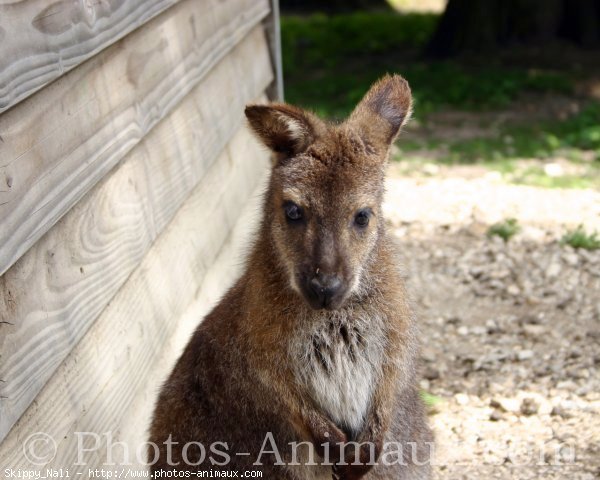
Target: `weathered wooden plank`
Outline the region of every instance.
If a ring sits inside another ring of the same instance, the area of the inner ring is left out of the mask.
[[[239,159],[247,164],[236,167],[245,171],[245,175],[231,180],[229,189],[235,189],[237,198],[226,204],[222,221],[231,226],[233,234],[220,248],[216,260],[200,278],[198,290],[201,302],[194,318],[190,315],[186,320],[187,325],[180,325],[181,316],[172,318],[168,332],[151,346],[144,346],[139,350],[145,357],[137,359],[137,365],[128,366],[121,375],[114,375],[103,391],[102,397],[97,397],[86,412],[73,426],[59,446],[57,455],[52,465],[73,465],[76,461],[77,431],[90,431],[102,434],[109,430],[117,441],[126,441],[131,453],[129,461],[135,461],[134,453],[147,438],[147,430],[158,391],[181,351],[189,339],[189,334],[232,283],[239,273],[253,232],[258,227],[260,210],[268,166],[268,155],[248,132],[241,132],[228,147],[229,159],[234,162]],[[101,449],[86,460],[100,465],[106,461],[105,451]],[[198,201],[191,211],[206,211],[206,200],[196,197]],[[200,223],[193,230],[200,236]],[[123,401],[125,397],[131,401],[127,404]]]
[[[220,159],[214,163],[209,172],[152,247],[142,262],[87,334],[69,355],[0,447],[0,464],[19,469],[32,467],[24,456],[21,442],[35,432],[48,432],[58,444],[56,456],[49,466],[72,467],[77,461],[76,432],[112,432],[114,438],[118,437],[128,407],[140,393],[148,390],[157,391],[159,385],[147,385],[146,380],[160,356],[165,340],[171,337],[177,326],[177,321],[202,287],[205,276],[218,252],[229,255],[223,245],[235,223],[254,221],[248,213],[248,198],[265,173],[268,161],[266,152],[258,145],[247,130],[241,130]],[[105,461],[105,449],[84,457],[85,466],[78,467],[84,472]],[[76,474],[78,468],[72,468],[71,475]],[[227,285],[221,285],[217,290],[222,291]]]
[[[169,374],[199,322],[214,306],[241,272],[244,256],[248,250],[248,239],[252,238],[259,225],[265,182],[260,182],[258,187],[247,201],[238,221],[233,229],[229,240],[223,247],[214,263],[203,277],[198,296],[178,321],[175,332],[163,343],[161,352],[153,357],[151,365],[144,378],[145,387],[137,394],[120,419],[114,438],[128,445],[130,454],[128,459],[123,456],[114,460],[119,464],[130,464],[132,468],[142,468],[145,458],[139,458],[135,451],[148,439],[148,431],[159,389]],[[263,180],[268,180],[266,175]],[[108,427],[114,428],[114,424]]]
[[[176,105],[270,10],[267,0],[208,0],[201,2],[190,0],[179,3],[128,36],[0,116],[0,275],[28,249],[96,183]]]
[[[0,322],[0,342],[0,439],[4,436],[34,398],[72,348],[77,343],[139,262],[158,234],[166,225],[242,122],[244,105],[258,97],[272,79],[266,41],[261,26],[257,28],[217,65],[197,88],[135,148],[113,172],[80,202],[0,279]]]
[[[271,4],[271,12],[265,20],[265,25],[270,47],[271,58],[275,74],[275,78],[267,93],[272,101],[284,102],[284,92],[283,77],[281,44],[279,0],[270,0]]]
[[[178,0],[143,0],[88,2],[33,0],[24,1],[0,0],[0,114],[42,87],[123,37],[174,4]]]

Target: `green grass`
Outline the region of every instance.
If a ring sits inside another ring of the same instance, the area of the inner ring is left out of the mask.
[[[590,250],[600,249],[600,238],[597,231],[590,233],[586,232],[582,225],[579,225],[576,229],[568,231],[562,238],[561,243],[564,244],[569,245],[574,248],[580,248]]]
[[[434,30],[439,17],[433,14],[400,14],[391,12],[361,12],[328,16],[321,14],[306,16],[285,16],[281,17],[283,61],[286,100],[313,110],[326,117],[335,118],[345,117],[377,78],[388,72],[397,72],[405,76],[411,85],[415,99],[415,116],[421,118],[430,112],[447,107],[474,110],[492,109],[507,105],[525,91],[568,93],[572,91],[572,79],[563,73],[517,68],[508,68],[493,64],[489,59],[478,65],[467,65],[450,62],[426,62],[419,59],[419,53]]]
[[[575,115],[563,121],[543,121],[528,125],[511,125],[501,128],[498,134],[492,137],[482,137],[444,142],[435,139],[424,142],[414,141],[403,141],[398,145],[403,153],[420,150],[444,147],[448,152],[439,159],[444,163],[453,164],[469,164],[489,161],[519,158],[548,158],[560,151],[573,162],[581,161],[581,151],[594,151],[595,162],[600,162],[600,103],[592,102]]]
[[[524,169],[514,168],[514,172],[505,175],[505,179],[512,183],[526,185],[548,188],[579,189],[587,189],[600,188],[600,168],[596,167],[591,167],[581,174],[575,175],[569,175],[551,176],[547,175],[542,167],[538,166],[531,166]]]
[[[526,125],[510,125],[502,127],[495,136],[441,142],[436,138],[423,141],[409,141],[401,140],[398,144],[400,151],[395,157],[396,160],[405,160],[420,151],[437,151],[436,160],[441,163],[453,165],[458,164],[481,164],[493,170],[501,172],[504,178],[512,183],[554,188],[600,188],[600,102],[591,102],[574,116],[562,121],[542,121]],[[572,172],[550,177],[544,170],[543,161],[557,156],[567,159],[572,165],[577,167],[577,173]],[[524,169],[520,165],[521,159],[535,159],[541,161],[536,165],[529,164]]]
[[[487,232],[488,237],[498,236],[507,242],[516,234],[520,231],[520,227],[516,219],[511,218],[495,224],[490,227]]]
[[[308,16],[281,16],[281,28],[284,72],[289,75],[308,74],[305,68],[309,66],[320,70],[329,69],[332,74],[336,73],[334,69],[344,62],[360,57],[384,54],[408,48],[421,48],[433,32],[437,21],[437,16],[429,14],[416,14],[400,15],[393,12],[357,12],[331,16],[316,14]]]
[[[429,63],[418,63],[408,66],[402,71],[412,86],[415,99],[415,111],[418,117],[422,117],[433,111],[449,107],[469,111],[483,111],[506,107],[524,92],[555,92],[568,93],[572,91],[572,81],[563,74],[490,65],[480,66],[470,66],[449,62],[433,62]]]
[[[435,395],[428,392],[424,390],[421,390],[420,393],[421,398],[423,402],[429,409],[433,409],[437,406],[443,401],[441,397]]]
[[[600,163],[600,103],[594,102],[585,107],[581,112],[563,121],[552,121],[538,122],[532,125],[510,126],[503,128],[498,136],[489,138],[478,138],[456,141],[448,143],[448,154],[442,161],[449,163],[474,163],[487,160],[498,160],[510,158],[547,158],[561,150],[572,160],[578,160],[578,150],[591,150],[595,152],[596,161]]]

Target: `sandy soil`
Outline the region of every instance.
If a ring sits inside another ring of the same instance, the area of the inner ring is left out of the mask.
[[[436,477],[450,479],[498,478],[503,479],[600,479],[600,251],[576,250],[559,244],[565,228],[583,224],[589,229],[600,229],[600,192],[582,190],[572,191],[507,185],[476,167],[470,172],[445,171],[443,177],[406,178],[391,169],[386,207],[392,230],[400,242],[408,283],[420,320],[423,349],[423,389],[440,399],[431,409],[430,420],[436,434]],[[508,242],[486,236],[488,225],[508,217],[518,218],[523,230]]]

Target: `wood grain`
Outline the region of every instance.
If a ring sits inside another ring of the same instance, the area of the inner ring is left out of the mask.
[[[126,1],[76,2],[65,0],[44,0],[12,1],[0,0],[0,114],[42,87],[125,36],[174,4],[178,0],[132,0]]]
[[[0,116],[0,275],[6,270],[49,229],[135,145],[196,86],[221,58],[225,56],[270,11],[267,0],[206,0],[201,2],[190,0],[176,5],[142,27]],[[244,81],[243,74],[237,79],[241,85]]]
[[[242,122],[244,105],[258,97],[272,79],[267,43],[260,25],[209,73],[202,83],[128,154],[122,163],[83,199],[0,279],[0,322],[0,360],[0,439],[4,436],[34,398],[75,344],[79,341],[140,261],[155,239],[168,223]]]
[[[148,431],[159,389],[168,376],[199,322],[214,306],[241,272],[245,255],[248,249],[248,239],[252,238],[258,228],[261,215],[262,201],[268,178],[265,174],[252,195],[246,202],[240,217],[232,231],[229,241],[224,245],[214,263],[203,277],[198,296],[178,321],[175,332],[164,342],[161,350],[152,360],[152,365],[147,372],[144,380],[146,387],[137,393],[132,402],[125,410],[120,420],[117,439],[126,443],[131,453],[129,460],[123,457],[119,459],[123,464],[127,460],[131,461],[131,468],[142,468],[144,463],[133,454],[148,438]],[[60,448],[68,450],[67,443]],[[264,168],[264,163],[260,164]]]
[[[35,432],[48,432],[58,441],[57,455],[48,467],[73,467],[71,474],[106,463],[106,450],[85,453],[84,466],[77,467],[76,432],[96,432],[100,435],[110,431],[115,441],[126,433],[122,429],[131,419],[126,417],[135,399],[150,392],[151,400],[160,385],[147,383],[157,362],[165,348],[178,349],[168,343],[182,315],[207,280],[210,298],[214,298],[229,285],[212,283],[224,280],[218,273],[224,268],[222,263],[217,264],[211,275],[206,277],[217,254],[226,255],[229,262],[236,261],[226,247],[228,235],[234,225],[239,224],[245,228],[256,221],[249,213],[249,197],[266,171],[268,161],[266,153],[246,130],[242,130],[185,203],[169,226],[157,240],[150,251],[88,333],[72,351],[46,386],[0,447],[0,464],[18,468],[32,468],[23,454],[21,442]]]

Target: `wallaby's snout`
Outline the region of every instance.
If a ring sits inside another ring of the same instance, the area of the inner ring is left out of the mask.
[[[312,292],[311,297],[317,300],[317,305],[327,308],[328,307],[335,307],[338,300],[343,295],[344,285],[338,276],[334,275],[324,275],[317,272],[314,277],[310,280],[309,285]]]
[[[276,254],[283,260],[289,280],[289,285],[301,295],[312,308],[334,310],[341,307],[357,285],[361,270],[360,265],[361,251],[366,251],[370,248],[368,236],[355,231],[354,221],[349,220],[343,204],[339,206],[331,202],[323,186],[313,185],[302,189],[305,194],[302,198],[294,197],[303,207],[298,206],[294,203],[294,212],[289,212],[290,201],[284,202],[285,206],[282,217],[276,214],[271,224],[274,239],[278,248]],[[286,196],[290,193],[283,188],[282,194]]]
[[[340,238],[340,232],[331,231],[333,227],[326,219],[316,219],[314,231],[311,225],[307,225],[304,234],[308,240],[303,243],[309,247],[298,258],[304,257],[305,260],[299,268],[297,284],[301,293],[312,308],[334,310],[341,307],[349,292],[352,281],[351,257],[344,250],[345,246]],[[335,216],[330,213],[330,218]]]
[[[304,288],[305,295],[313,308],[322,308],[335,309],[343,299],[346,287],[338,275],[332,275],[324,274],[317,270],[313,276],[307,276],[305,282],[308,286]]]
[[[372,87],[347,120],[340,124],[330,124],[302,109],[285,104],[255,105],[246,108],[246,115],[252,128],[262,142],[276,154],[265,206],[265,220],[269,225],[275,252],[288,277],[290,287],[303,297],[313,309],[340,309],[352,295],[361,292],[363,274],[383,233],[382,206],[385,168],[391,144],[410,115],[412,98],[407,82],[398,75],[384,77]]]

